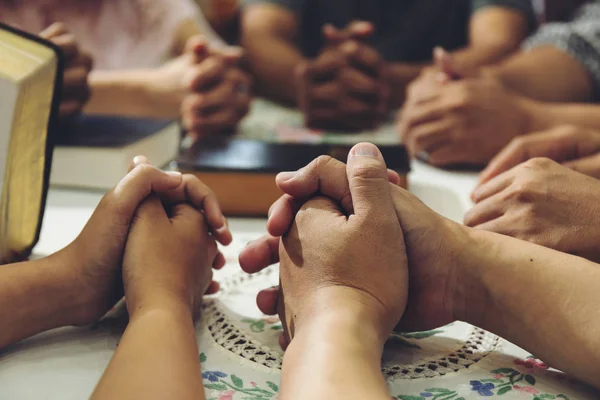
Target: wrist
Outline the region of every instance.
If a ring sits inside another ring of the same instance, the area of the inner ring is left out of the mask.
[[[318,341],[339,340],[339,336],[336,330],[324,329],[324,327],[336,326],[344,326],[348,336],[364,339],[363,342],[373,344],[377,347],[382,347],[397,321],[386,322],[387,314],[379,302],[370,295],[360,290],[341,286],[329,286],[315,290],[294,319],[295,329],[295,336],[303,335],[307,339]]]
[[[381,358],[386,337],[382,336],[380,331],[369,314],[357,312],[348,308],[330,308],[325,311],[312,317],[301,326],[296,326],[295,335],[287,349],[283,362],[289,364],[300,362],[306,355],[306,348],[325,357],[330,356],[335,359],[342,357],[349,357],[364,360],[377,365]]]
[[[131,318],[143,315],[149,312],[164,311],[176,314],[189,316],[191,320],[193,313],[193,307],[190,301],[187,301],[184,296],[179,296],[169,292],[158,290],[153,290],[150,295],[144,298],[138,298],[138,296],[132,296],[126,297],[127,308]]]
[[[455,286],[452,305],[454,319],[467,322],[477,326],[482,326],[486,314],[489,310],[490,304],[489,291],[486,287],[484,276],[487,270],[494,267],[495,259],[501,256],[498,251],[494,240],[490,240],[490,236],[496,234],[466,227],[461,227],[466,233],[460,256],[455,265],[455,274],[454,278]]]
[[[43,279],[45,291],[45,298],[38,300],[46,303],[47,317],[53,320],[53,327],[70,326],[79,326],[91,323],[90,317],[91,311],[97,309],[97,299],[93,296],[82,278],[77,272],[77,266],[73,264],[75,260],[82,260],[70,254],[70,247],[42,259],[35,261],[36,267]]]

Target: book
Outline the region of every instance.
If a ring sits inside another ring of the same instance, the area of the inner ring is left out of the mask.
[[[283,171],[293,171],[302,168],[321,155],[328,155],[345,162],[352,145],[293,143],[276,143],[265,141],[233,138],[229,139],[199,142],[181,154],[177,161],[178,168],[181,172],[194,174],[215,192],[223,210],[227,215],[252,216],[266,216],[270,207],[282,194],[274,182],[276,174]],[[406,176],[409,170],[409,160],[406,150],[403,146],[379,146],[390,169],[396,170],[401,176],[401,186],[407,187]]]
[[[51,43],[40,38],[5,25],[0,24],[0,228],[0,263],[12,262],[27,257],[38,240],[45,206],[52,153],[53,137],[57,123],[62,83],[63,62],[60,50]]]
[[[166,165],[177,156],[181,139],[181,130],[178,123],[168,120],[161,120],[82,115],[61,125],[60,132],[56,139],[50,181],[52,186],[63,186],[107,190],[113,188],[125,175],[133,158],[137,155],[145,155],[157,168]]]
[[[379,146],[390,168],[396,170],[401,175],[401,186],[407,187],[406,176],[410,168],[409,157],[391,118],[374,131],[350,132],[333,132],[314,130],[305,127],[302,113],[295,109],[289,108],[261,98],[253,100],[249,114],[241,122],[234,136],[229,140],[203,141],[184,151],[177,160],[177,167],[182,172],[195,174],[216,193],[224,212],[229,215],[252,216],[265,216],[273,202],[282,194],[275,184],[275,177],[278,172],[296,170],[304,166],[320,155],[328,155],[345,162],[350,148],[356,143],[365,141],[373,143]]]

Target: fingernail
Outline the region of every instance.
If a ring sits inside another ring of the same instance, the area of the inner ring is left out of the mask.
[[[281,181],[282,182],[286,182],[291,180],[295,178],[297,173],[296,171],[285,171],[287,172],[282,172],[277,175],[277,180]]]
[[[146,164],[150,162],[149,161],[146,156],[136,156],[135,158],[134,156],[133,163],[134,167],[136,167],[142,164]]]
[[[178,171],[168,171],[165,173],[170,176],[176,178],[180,178],[182,177],[182,173]]]
[[[378,157],[379,153],[378,148],[374,145],[370,143],[359,143],[352,148],[349,154],[349,158],[359,156]]]

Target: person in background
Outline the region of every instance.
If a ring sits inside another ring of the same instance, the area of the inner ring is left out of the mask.
[[[227,48],[215,38],[196,5],[190,0],[141,0],[119,1],[115,0],[81,1],[36,0],[25,2],[13,0],[1,0],[0,5],[0,21],[35,34],[58,22],[50,31],[60,31],[67,50],[74,54],[80,48],[89,53],[95,65],[86,81],[82,74],[90,70],[90,61],[75,63],[86,67],[65,75],[68,82],[73,74],[73,89],[65,88],[65,95],[76,92],[77,105],[68,98],[64,100],[64,114],[74,113],[82,109],[85,113],[137,117],[178,118],[181,114],[183,125],[195,137],[230,131],[247,112],[250,99],[251,78],[240,67],[241,50]],[[85,95],[87,91],[89,85],[89,101]]]
[[[580,7],[567,22],[555,22],[544,25],[523,44],[523,51],[501,63],[478,71],[464,71],[453,61],[451,56],[439,49],[437,60],[439,78],[437,82],[421,79],[411,84],[408,90],[408,100],[399,118],[399,130],[411,154],[437,166],[460,164],[485,165],[514,139],[517,143],[511,145],[511,152],[533,148],[530,144],[544,142],[546,151],[533,151],[531,155],[555,158],[559,162],[572,160],[578,153],[567,152],[574,146],[565,146],[565,135],[572,136],[575,129],[579,131],[577,143],[584,137],[592,138],[583,157],[590,156],[589,149],[594,147],[595,134],[600,134],[600,112],[596,104],[600,85],[600,1],[594,1]],[[496,161],[485,174],[483,179],[502,171]],[[514,160],[522,160],[525,155],[521,153],[508,157]],[[562,125],[569,125],[571,133],[565,134]],[[512,166],[513,161],[507,164],[502,160],[501,165]],[[534,139],[526,137],[534,133]]]
[[[64,64],[63,83],[59,113],[60,119],[68,118],[81,112],[84,106],[89,99],[90,93],[88,81],[88,76],[92,68],[92,60],[89,54],[81,51],[77,45],[73,37],[65,28],[63,24],[55,23],[45,29],[39,33],[40,37],[49,41],[59,47],[64,57]]]
[[[248,245],[239,257],[244,271],[255,272],[280,260],[281,290],[273,287],[258,294],[257,301],[262,311],[269,314],[280,313],[288,343],[283,363],[281,393],[284,398],[389,398],[380,365],[384,340],[396,325],[402,332],[432,329],[457,320],[465,321],[501,336],[541,358],[549,365],[600,389],[600,314],[596,306],[599,300],[600,266],[587,260],[505,236],[460,225],[435,213],[407,191],[389,182],[391,176],[379,151],[374,145],[362,143],[351,149],[347,165],[324,155],[298,171],[280,174],[276,180],[285,195],[272,206],[267,228],[271,234]],[[529,305],[525,313],[523,303]]]
[[[522,0],[502,1],[427,0],[379,1],[359,1],[247,0],[242,15],[242,43],[246,50],[251,68],[257,80],[258,89],[262,94],[297,106],[303,111],[307,125],[314,127],[357,129],[375,126],[389,110],[402,104],[406,85],[424,71],[428,71],[434,46],[442,46],[452,51],[457,63],[466,69],[497,62],[515,51],[535,24],[530,1]]]

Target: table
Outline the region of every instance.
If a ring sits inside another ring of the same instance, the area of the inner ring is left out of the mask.
[[[526,352],[494,335],[460,321],[440,329],[413,334],[393,335],[386,346],[383,368],[394,398],[406,400],[454,400],[501,396],[506,399],[592,399],[600,397],[557,371],[551,370]],[[237,254],[246,242],[263,235],[265,221],[260,219],[231,219],[230,225],[234,235],[234,243],[223,251],[229,265],[216,275],[222,284],[222,293],[206,301],[203,317],[196,327],[207,397],[212,400],[277,399],[282,352],[276,343],[281,326],[278,320],[261,315],[254,304],[253,297],[257,290],[277,282],[277,269],[271,269],[251,278],[243,275],[237,266]],[[88,397],[114,352],[124,328],[123,320],[112,318],[92,327],[59,329],[30,338],[0,354],[0,400],[31,399],[80,399]],[[75,238],[100,200],[102,193],[51,189],[40,241],[34,255],[41,257],[62,248]],[[410,179],[411,190],[433,209],[458,222],[470,205],[469,194],[476,181],[476,175],[472,173],[442,171],[415,161]]]

